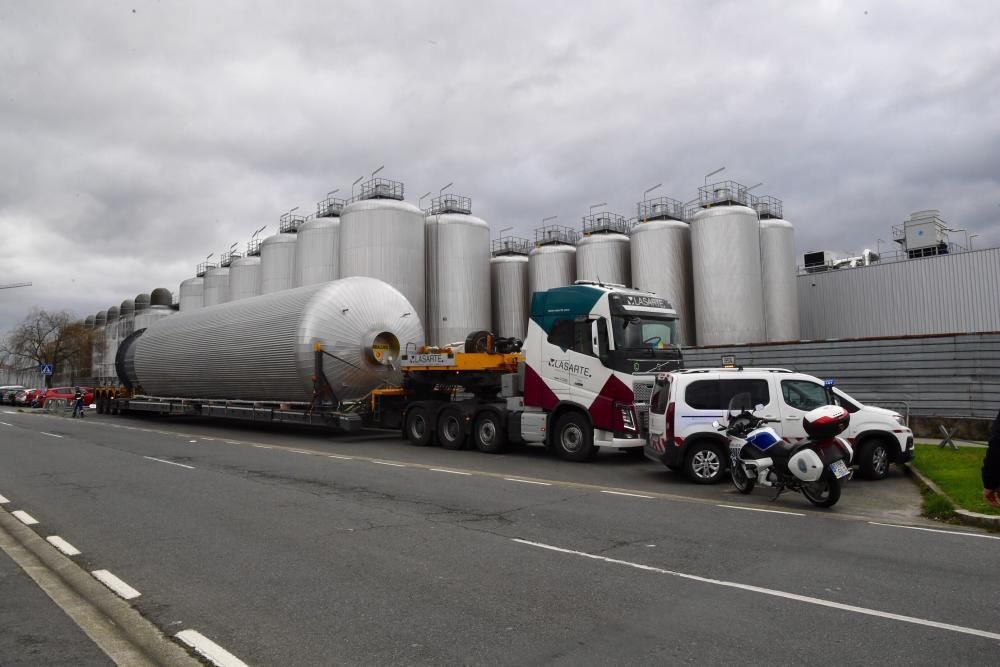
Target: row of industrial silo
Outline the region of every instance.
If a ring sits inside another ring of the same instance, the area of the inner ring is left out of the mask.
[[[146,328],[156,320],[173,313],[171,292],[164,288],[155,288],[152,292],[139,294],[133,299],[126,299],[118,306],[112,306],[84,319],[84,326],[92,331],[93,341],[91,360],[91,376],[97,381],[113,381],[117,377],[116,364],[121,362],[119,358],[119,345],[135,332]]]

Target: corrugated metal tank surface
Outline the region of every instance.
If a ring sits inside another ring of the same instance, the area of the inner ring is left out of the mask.
[[[297,236],[294,286],[302,286],[332,281],[340,278],[339,257],[340,217],[319,217],[308,220],[298,228]]]
[[[204,306],[206,307],[218,305],[226,302],[229,294],[229,283],[230,269],[227,267],[217,267],[208,270],[205,274],[204,279]]]
[[[576,279],[576,247],[560,243],[537,246],[529,254],[529,304],[531,294],[557,287],[571,285]]]
[[[528,278],[529,258],[523,255],[500,255],[490,259],[492,315],[492,331],[501,337],[515,337],[523,340],[526,336],[529,313]]]
[[[262,291],[261,258],[256,256],[235,258],[230,265],[229,290],[227,302],[260,295]]]
[[[401,382],[399,371],[375,360],[373,347],[389,351],[395,363],[408,343],[423,345],[423,329],[418,313],[399,291],[376,279],[355,277],[245,299],[190,313],[162,319],[151,326],[136,342],[135,370],[146,394],[166,396],[249,400],[307,402],[311,400],[315,342],[340,359],[324,356],[323,371],[340,398],[359,398],[381,384]]]
[[[758,217],[754,209],[741,205],[720,205],[698,210],[691,219],[692,271],[697,342],[699,346],[763,342],[765,338],[764,327],[764,310]]]
[[[796,261],[794,235],[794,227],[788,222],[778,217],[760,220],[762,276],[765,311],[765,324],[766,340],[771,342],[800,340],[800,333],[796,277]]]
[[[803,339],[849,338],[1000,331],[1000,248],[987,249],[801,275],[797,277],[800,321]]]
[[[201,277],[192,277],[181,282],[179,288],[179,311],[186,312],[204,307],[204,279]]]
[[[630,238],[632,285],[639,289],[653,292],[668,300],[675,309],[680,320],[677,328],[678,344],[682,346],[694,345],[696,341],[695,332],[694,301],[691,280],[691,259],[690,228],[687,223],[670,219],[658,219],[637,224],[631,231]]]
[[[105,345],[104,352],[101,363],[101,378],[112,378],[115,376],[114,367],[114,362],[117,351],[118,343],[120,342],[118,321],[120,313],[118,306],[113,306],[105,311],[107,323],[105,327],[104,338]]]
[[[425,252],[424,213],[413,204],[392,199],[365,199],[348,204],[341,213],[339,258],[341,276],[369,276],[386,282],[401,291],[418,313],[425,314]]]
[[[618,284],[630,286],[631,281],[629,237],[620,233],[595,233],[581,237],[576,243],[576,279]]]
[[[490,277],[490,229],[485,221],[472,215],[452,213],[427,215],[425,228],[427,316],[425,322],[428,344],[439,345],[463,341],[471,332],[490,329],[491,308]]]
[[[294,288],[295,273],[296,233],[279,233],[262,240],[260,248],[261,272],[261,294],[268,294]]]

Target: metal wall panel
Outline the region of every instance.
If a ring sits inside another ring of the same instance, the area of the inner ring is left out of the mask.
[[[775,367],[792,369],[824,379],[834,379],[839,388],[863,402],[903,411],[900,404],[905,403],[914,416],[994,418],[1000,405],[1000,334],[992,333],[860,340],[822,341],[684,349],[686,368],[719,367],[722,355],[734,355],[738,365],[748,367]]]
[[[892,336],[1000,331],[1000,248],[984,250],[801,275],[797,279],[802,338],[809,339],[884,337]]]

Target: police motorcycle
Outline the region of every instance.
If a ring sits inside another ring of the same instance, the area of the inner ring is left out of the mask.
[[[786,490],[801,492],[813,505],[826,508],[837,504],[841,494],[841,483],[852,475],[851,462],[853,451],[847,442],[837,436],[848,427],[850,415],[843,407],[832,405],[818,407],[803,416],[803,426],[808,438],[801,442],[791,443],[785,441],[769,424],[779,420],[766,419],[754,414],[764,408],[761,404],[749,409],[750,394],[744,393],[733,397],[728,408],[726,425],[714,422],[715,429],[726,432],[730,445],[730,472],[734,487],[743,494],[750,494],[756,485],[775,489],[774,501]]]

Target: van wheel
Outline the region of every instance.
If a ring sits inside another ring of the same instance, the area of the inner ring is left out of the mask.
[[[722,479],[725,469],[725,461],[721,450],[716,444],[709,441],[699,441],[692,444],[685,458],[684,470],[687,476],[693,481],[700,484],[713,484]]]
[[[462,449],[465,443],[464,423],[464,418],[460,411],[454,408],[446,408],[440,412],[437,424],[437,438],[439,443],[443,448],[455,450]]]
[[[564,459],[569,461],[580,462],[586,461],[592,457],[595,449],[593,445],[593,433],[585,417],[577,412],[568,412],[561,416],[556,423],[555,429],[552,435],[554,449]]]
[[[502,453],[506,447],[507,443],[506,431],[503,421],[497,413],[487,410],[479,413],[474,422],[472,436],[473,442],[479,451],[492,454]]]
[[[857,457],[861,472],[864,477],[871,480],[879,480],[884,478],[888,475],[890,463],[889,449],[881,438],[870,438],[863,443]]]
[[[412,408],[407,412],[405,426],[405,430],[406,436],[410,443],[417,446],[428,446],[431,442],[433,433],[428,419],[426,407],[418,406]]]

